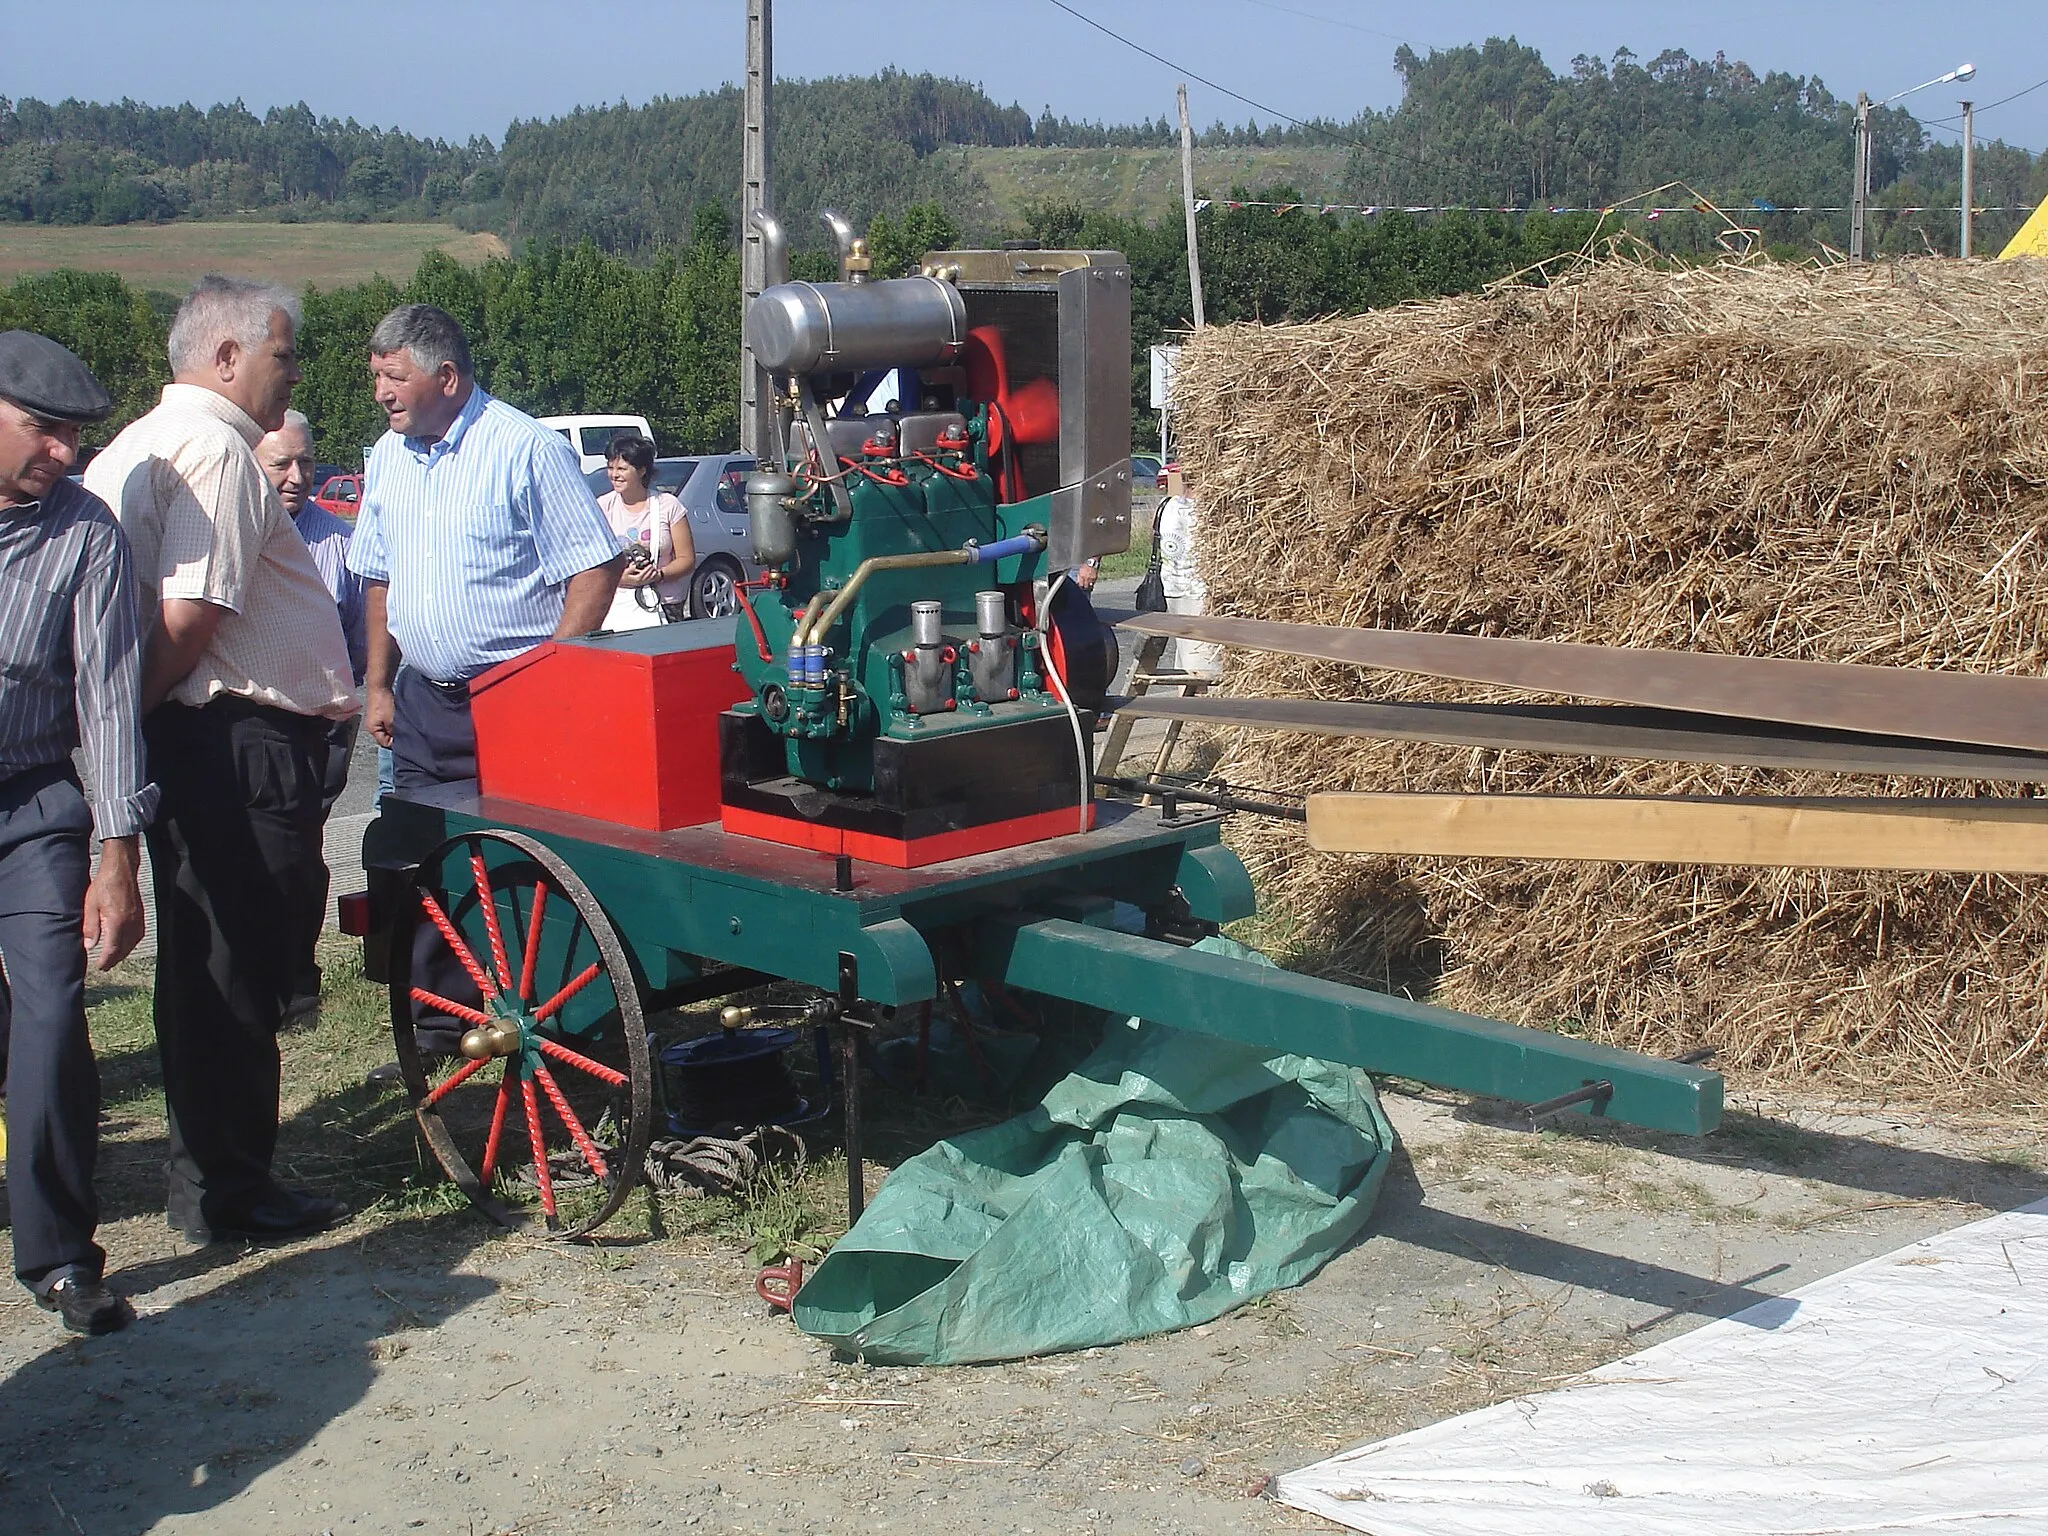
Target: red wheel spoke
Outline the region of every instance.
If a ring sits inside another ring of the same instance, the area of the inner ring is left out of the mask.
[[[455,955],[487,999],[497,996],[497,987],[476,960],[473,954],[440,905],[430,893],[423,890],[418,893],[423,908],[430,919],[441,933]]]
[[[489,1025],[492,1021],[488,1015],[478,1010],[422,988],[415,987],[411,989],[412,1000],[428,1008],[476,1025]]]
[[[602,972],[602,961],[594,961],[545,1004],[535,1010],[535,1021],[544,1021],[555,1013],[572,997]]]
[[[537,1096],[532,1078],[524,1078],[521,1082],[529,1139],[533,1154],[535,1171],[542,1206],[551,1226],[556,1221],[556,1205],[551,1174],[549,1170],[540,1120]]]
[[[511,984],[510,969],[493,893],[480,848],[471,854],[471,865],[477,893],[483,912],[497,980],[500,986],[509,988]]]
[[[467,1062],[446,1080],[428,1092],[421,1107],[430,1107],[482,1068],[489,1058]]]
[[[503,1132],[511,1099],[513,1076],[509,1069],[501,1078],[494,1107],[493,1115],[482,1159],[479,1183],[487,1195],[495,1172]]]
[[[529,914],[518,994],[522,1001],[532,1000],[535,970],[539,951],[539,940],[548,888],[545,884],[536,882],[533,903]]]
[[[596,1176],[601,1179],[608,1176],[608,1170],[604,1159],[573,1110],[546,1066],[536,1063],[534,1073],[570,1134],[579,1152]]]
[[[615,1087],[626,1087],[629,1081],[626,1075],[589,1058],[551,1039],[535,1036],[540,1051],[568,1065],[576,1067]]]

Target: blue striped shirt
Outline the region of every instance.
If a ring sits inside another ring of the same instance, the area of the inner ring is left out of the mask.
[[[355,681],[360,688],[366,673],[366,615],[364,578],[349,570],[346,563],[352,535],[351,525],[308,499],[293,518],[294,526],[306,544],[315,566],[335,599]]]
[[[617,558],[620,546],[579,470],[579,460],[564,438],[475,386],[445,437],[430,443],[388,432],[374,445],[366,461],[363,501],[349,549],[348,568],[369,581],[387,583],[387,625],[406,663],[437,682],[464,681],[549,639],[560,622],[568,579]]]

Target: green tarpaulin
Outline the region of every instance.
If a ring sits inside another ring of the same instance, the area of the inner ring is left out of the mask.
[[[1109,1028],[1104,1043],[1030,1111],[1003,1124],[944,1141],[895,1169],[863,1216],[800,1290],[792,1313],[801,1329],[875,1363],[952,1364],[1009,1359],[1109,1343],[1204,1322],[1268,1291],[1305,1280],[1359,1230],[1370,1214],[1394,1139],[1366,1074],[1350,1068],[1133,1020]],[[1259,958],[1226,940],[1210,939],[1199,947]]]

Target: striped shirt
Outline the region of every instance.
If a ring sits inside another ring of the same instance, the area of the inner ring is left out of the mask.
[[[616,559],[620,547],[579,470],[579,460],[564,438],[474,385],[448,433],[432,444],[388,431],[373,447],[366,461],[364,495],[349,553],[349,568],[369,581],[387,583],[387,623],[406,664],[439,683],[462,682],[551,638],[564,612],[564,588],[571,577]]]
[[[93,460],[85,484],[114,510],[133,548],[143,612],[154,623],[161,600],[200,601],[228,610],[192,670],[169,693],[170,700],[198,708],[223,693],[304,715],[344,719],[361,709],[334,600],[253,453],[263,429],[235,404],[210,388],[175,383],[165,386],[159,406],[126,428]]]
[[[315,565],[335,601],[355,680],[359,687],[365,678],[367,660],[365,581],[347,568],[346,561],[352,533],[351,525],[308,499],[294,518],[294,527],[306,544]]]
[[[38,502],[0,507],[0,779],[65,762],[82,742],[96,828],[101,839],[139,834],[154,814],[159,790],[145,781],[140,725],[140,645],[135,586],[128,544],[104,503],[65,478]]]

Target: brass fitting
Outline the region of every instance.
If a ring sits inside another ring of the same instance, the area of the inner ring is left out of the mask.
[[[495,1022],[490,1024],[473,1027],[462,1036],[459,1048],[464,1057],[471,1060],[484,1061],[496,1057],[509,1056],[521,1048],[522,1034],[518,1026]]]

